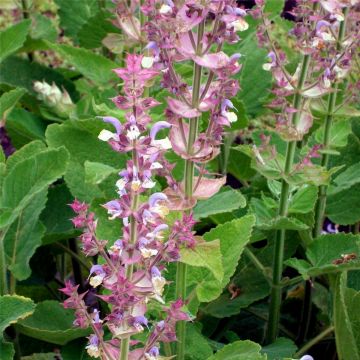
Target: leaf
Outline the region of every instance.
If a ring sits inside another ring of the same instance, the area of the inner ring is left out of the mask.
[[[350,188],[337,192],[330,193],[327,198],[326,210],[325,212],[331,221],[337,224],[345,225],[354,224],[360,221],[360,208],[358,205],[360,202],[360,182]]]
[[[48,193],[48,200],[45,208],[40,217],[41,222],[46,228],[46,232],[42,240],[42,244],[49,244],[59,240],[66,239],[76,236],[76,233],[70,220],[74,215],[74,213],[69,205],[73,201],[73,197],[65,184],[60,184],[49,188]]]
[[[274,343],[271,344],[264,347],[263,347],[261,352],[266,354],[267,356],[267,360],[282,360],[287,357],[291,359],[297,350],[297,347],[292,340],[285,338],[277,338]]]
[[[2,360],[13,360],[15,355],[15,351],[13,343],[5,342],[2,340],[0,340],[0,353],[2,356]]]
[[[335,329],[335,337],[338,356],[340,360],[360,360],[360,316],[359,312],[360,304],[360,292],[354,290],[346,287],[346,273],[336,275],[332,280],[333,300],[333,318]]]
[[[331,148],[338,148],[346,146],[348,139],[349,134],[351,134],[351,124],[347,119],[335,121],[332,125],[330,129],[330,133],[329,144],[331,144]],[[315,143],[322,143],[324,138],[325,126],[321,126],[315,133]]]
[[[334,184],[334,185],[330,187],[328,193],[331,194],[347,189],[359,183],[360,183],[360,163],[357,163],[349,167],[341,173],[333,180]]]
[[[51,19],[41,14],[37,13],[36,13],[32,15],[32,27],[30,31],[30,36],[34,39],[39,39],[51,41],[56,41],[57,35],[57,31],[52,22]]]
[[[27,356],[25,356],[21,357],[21,360],[54,360],[58,354],[54,353],[34,353],[34,354]]]
[[[206,360],[266,360],[266,355],[260,353],[261,349],[260,345],[248,340],[243,341],[237,341],[225,346],[220,350]]]
[[[48,44],[50,48],[58,53],[79,71],[83,75],[94,82],[97,85],[108,85],[111,81],[116,82],[117,77],[113,71],[117,66],[114,62],[89,50],[73,47],[69,45],[61,45],[49,43]]]
[[[86,336],[90,333],[90,329],[73,328],[74,312],[68,309],[64,309],[63,306],[56,301],[49,300],[37,304],[35,311],[32,316],[18,322],[17,326],[20,332],[33,338],[59,345],[63,345],[72,340],[77,338]]]
[[[56,5],[60,8],[58,12],[60,18],[60,22],[61,28],[65,29],[65,34],[77,40],[77,35],[82,26],[93,16],[99,11],[98,0],[84,0],[80,1],[66,0],[55,0]]]
[[[7,232],[4,241],[5,254],[7,255],[7,262],[8,268],[17,280],[26,280],[31,274],[31,270],[29,264],[29,262],[35,251],[41,244],[43,236],[45,232],[45,227],[38,220],[40,214],[44,208],[46,202],[47,188],[33,197],[31,203],[26,207],[20,211],[18,219],[11,226]]]
[[[185,355],[185,359],[190,360],[202,360],[207,358],[212,355],[212,349],[208,341],[201,333],[194,324],[188,323],[186,326],[186,338]]]
[[[13,145],[17,148],[19,148],[31,141],[36,140],[45,140],[45,134],[46,124],[41,118],[34,114],[25,110],[20,108],[15,108],[8,116],[6,127],[9,134],[12,140]]]
[[[11,111],[18,101],[19,101],[26,91],[25,90],[21,88],[17,88],[5,93],[1,95],[0,100],[0,119],[3,120],[7,118],[7,116]]]
[[[0,297],[0,339],[2,338],[2,334],[5,329],[10,325],[16,323],[18,320],[23,319],[29,316],[34,312],[35,306],[34,302],[31,299],[16,295],[5,295]]]
[[[180,250],[180,262],[193,266],[204,267],[211,271],[214,276],[217,280],[221,282],[223,278],[224,274],[221,258],[220,245],[219,240],[215,240],[206,242],[202,241],[198,241],[195,247],[191,248],[185,247]]]
[[[116,173],[118,170],[110,166],[100,163],[95,162],[85,161],[84,165],[85,169],[85,181],[90,183],[93,184],[98,184],[102,182],[104,180],[110,175]]]
[[[119,29],[112,24],[109,18],[111,13],[105,13],[100,11],[95,15],[87,20],[88,21],[82,26],[77,35],[80,45],[85,48],[90,49],[98,48],[102,46],[102,41],[108,33],[115,33],[120,32]],[[120,35],[119,33],[114,35]]]
[[[8,172],[18,163],[38,153],[47,149],[45,143],[39,140],[35,140],[25,145],[20,149],[13,153],[7,160],[6,167],[7,165],[7,170]]]
[[[70,154],[70,164],[65,175],[65,179],[69,189],[74,197],[76,197],[83,201],[91,202],[96,197],[104,197],[102,191],[95,185],[85,181],[85,161],[99,163],[116,168],[122,168],[125,164],[125,155],[114,152],[108,144],[101,141],[96,137],[104,127],[102,121],[98,120],[79,120],[73,123],[68,121],[63,124],[55,124],[48,126],[46,133],[47,141],[50,147],[55,147],[65,146]],[[115,194],[115,186],[109,189],[113,197]]]
[[[2,191],[1,207],[11,209],[12,211],[11,217],[8,219],[7,226],[14,222],[23,210],[34,200],[35,196],[47,188],[50,184],[63,175],[66,169],[68,160],[68,152],[63,148],[51,149],[32,156],[25,160],[16,164],[6,176],[4,180]]]
[[[322,235],[315,239],[313,241],[308,247],[306,254],[309,261],[294,259],[286,260],[286,264],[297,269],[305,278],[312,276],[316,276],[324,274],[340,272],[351,269],[360,269],[360,261],[359,257],[360,253],[360,236],[351,234],[340,233],[336,234],[332,234]],[[355,254],[356,258],[348,261],[342,261],[338,264],[334,264],[334,261],[341,260],[343,255],[348,255],[351,254]]]
[[[67,90],[73,101],[77,101],[79,97],[74,84],[63,76],[60,72],[35,62],[30,62],[29,60],[14,56],[13,55],[0,64],[0,83],[6,84],[15,87],[21,87],[26,89],[31,95],[35,96],[38,94],[33,90],[34,81],[45,81],[50,84],[54,81],[59,88],[63,87]]]
[[[255,220],[254,216],[250,215],[219,225],[205,234],[202,237],[207,241],[218,239],[220,240],[220,249],[221,251],[224,276],[222,281],[218,281],[209,270],[191,267],[189,270],[189,278],[193,280],[196,284],[196,293],[200,302],[208,302],[215,299],[221,294],[222,290],[227,284],[234,273],[243,250],[250,239],[251,233]]]
[[[29,30],[30,20],[25,20],[18,23],[0,32],[0,63],[7,57],[17,51],[24,43]]]
[[[290,200],[289,209],[289,213],[299,213],[304,214],[309,212],[313,210],[315,206],[317,198],[317,188],[314,186],[305,185],[300,188]]]
[[[196,206],[194,210],[194,215],[196,220],[203,218],[209,217],[211,215],[230,212],[239,208],[245,207],[246,201],[244,197],[240,192],[230,188],[216,194],[207,200],[199,201]]]
[[[258,226],[260,229],[269,230],[299,230],[297,231],[305,230],[309,228],[308,225],[305,224],[299,220],[294,218],[288,217],[277,216],[276,218],[272,219],[269,221]]]

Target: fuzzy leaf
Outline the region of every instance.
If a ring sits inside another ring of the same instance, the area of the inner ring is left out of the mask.
[[[275,342],[262,348],[261,352],[266,354],[267,356],[267,360],[282,360],[287,357],[290,358],[294,355],[297,350],[297,346],[295,345],[293,341],[287,338],[279,338],[275,340]]]
[[[108,176],[117,172],[117,169],[114,168],[110,166],[100,163],[95,162],[85,161],[84,165],[85,169],[85,181],[94,184],[98,184],[105,180]]]
[[[218,193],[206,200],[200,201],[197,204],[194,210],[194,215],[196,220],[208,217],[212,215],[230,212],[239,208],[245,207],[246,201],[244,197],[240,192],[230,188],[226,190]]]
[[[12,90],[1,95],[0,100],[0,119],[6,119],[7,116],[11,111],[16,104],[24,94],[26,90],[21,88],[17,88],[17,89]]]
[[[67,45],[57,45],[49,43],[48,44],[50,48],[58,53],[63,57],[81,73],[86,77],[91,80],[97,85],[102,85],[104,86],[110,84],[108,83],[117,79],[116,75],[112,71],[112,69],[116,68],[116,64],[110,60],[89,50],[74,47]]]
[[[34,302],[29,298],[24,297],[16,295],[5,295],[0,297],[0,339],[2,338],[2,334],[5,329],[10,325],[16,323],[19,319],[23,319],[29,316],[34,312],[35,306]]]
[[[88,335],[91,330],[89,329],[74,328],[73,324],[74,318],[74,312],[68,309],[64,309],[63,306],[56,301],[49,300],[37,304],[34,314],[23,321],[18,322],[17,326],[22,333],[33,338],[59,345],[63,345],[74,339]]]
[[[258,344],[248,340],[243,341],[237,341],[225,346],[220,350],[206,360],[266,360],[266,355],[260,353],[262,347]]]
[[[180,254],[181,256],[180,261],[186,264],[193,266],[200,267],[204,267],[211,271],[214,276],[218,281],[222,281],[224,274],[223,267],[221,259],[220,244],[219,240],[215,240],[211,241],[198,241],[198,242],[194,249],[185,247],[180,250]]]
[[[0,32],[0,63],[7,57],[18,50],[24,43],[29,30],[30,20],[25,20],[18,23]]]

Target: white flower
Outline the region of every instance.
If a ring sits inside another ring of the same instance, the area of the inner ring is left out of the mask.
[[[142,67],[147,69],[152,67],[155,59],[153,58],[155,57],[146,56],[145,55],[142,59],[141,63]]]
[[[265,165],[265,162],[262,157],[257,147],[255,146],[257,145],[253,145],[253,151],[257,160],[263,165]]]
[[[143,248],[140,248],[140,251],[143,258],[145,259],[149,258],[158,254],[158,251],[155,249],[149,249],[145,247],[141,247]]]
[[[93,276],[91,277],[89,283],[90,281],[90,285],[95,288],[100,285],[102,284],[104,277],[105,279],[105,274],[98,274],[100,275]]]
[[[172,148],[171,142],[170,141],[168,137],[166,137],[166,138],[158,140],[153,140],[151,144],[162,150],[167,150]]]
[[[146,179],[142,184],[142,187],[148,189],[149,189],[153,188],[156,184],[155,182],[150,179]]]
[[[161,296],[163,292],[164,286],[166,285],[166,281],[164,277],[160,276],[153,276],[151,280],[154,288],[154,290],[156,294]]]
[[[172,9],[169,5],[165,4],[164,4],[160,7],[159,12],[160,14],[164,15],[172,13]]]
[[[235,112],[225,112],[225,115],[229,122],[232,123],[236,122],[238,120],[237,116]]]
[[[87,354],[88,352],[89,356],[96,358],[100,357],[101,354],[100,351],[99,347],[95,345],[90,344],[86,346]]]
[[[249,24],[244,20],[241,18],[232,22],[231,25],[234,26],[235,31],[241,31],[239,32],[245,31],[249,28]]]
[[[262,65],[263,70],[268,71],[270,71],[273,66],[273,64],[269,62],[265,63]]]
[[[140,189],[141,183],[142,182],[138,179],[134,179],[131,184],[131,189],[136,192]]]
[[[140,132],[137,126],[135,125],[131,125],[129,130],[127,131],[127,135],[126,135],[129,140],[135,140],[140,136]]]
[[[160,169],[164,167],[158,162],[153,162],[150,167],[151,170]]]
[[[124,189],[125,189],[125,187],[127,183],[127,181],[123,178],[122,178],[118,180],[117,179],[116,186],[118,190],[119,191],[117,192],[122,194]]]
[[[99,139],[106,142],[110,140],[110,139],[114,139],[114,140],[118,139],[118,135],[108,130],[104,129],[99,133],[98,138]]]

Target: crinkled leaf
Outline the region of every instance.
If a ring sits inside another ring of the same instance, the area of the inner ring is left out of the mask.
[[[104,180],[110,175],[117,172],[117,169],[114,168],[105,164],[96,162],[85,161],[84,165],[85,169],[85,181],[94,184],[98,184],[102,182]]]
[[[24,43],[29,30],[30,24],[30,20],[25,20],[18,23],[0,32],[0,63],[7,57],[18,50]]]
[[[243,341],[237,341],[225,346],[220,350],[206,360],[266,360],[266,355],[260,353],[262,347],[258,344],[248,340]]]
[[[305,185],[299,189],[291,199],[289,206],[289,213],[300,213],[304,214],[309,212],[314,209],[317,198],[317,188],[314,186]]]
[[[351,122],[346,119],[335,121],[332,125],[330,129],[330,134],[329,143],[332,148],[337,148],[346,146],[348,139],[349,134],[351,134]],[[322,143],[324,136],[325,126],[321,126],[315,133],[315,143]]]
[[[217,240],[209,241],[205,242],[205,241],[198,240],[198,242],[194,248],[183,247],[180,251],[181,256],[180,261],[184,263],[189,265],[199,267],[204,267],[211,271],[214,276],[217,280],[221,282],[223,278],[224,274],[221,258],[220,243],[218,239]]]
[[[81,73],[86,77],[94,82],[95,84],[104,86],[109,84],[110,81],[115,81],[117,77],[112,71],[112,69],[116,68],[116,63],[108,59],[89,50],[74,47],[67,45],[62,45],[52,44],[48,43],[50,48],[58,53],[63,57]]]
[[[26,91],[26,90],[21,88],[17,88],[17,89],[12,90],[1,95],[0,100],[0,119],[6,119],[7,116],[11,111],[18,101],[19,101]]]
[[[73,326],[74,316],[74,312],[68,309],[64,309],[63,306],[56,301],[49,300],[37,304],[35,311],[32,316],[18,322],[17,326],[20,332],[28,336],[44,341],[59,345],[63,345],[74,339],[88,335],[91,330],[87,329],[76,328]]]
[[[32,27],[30,32],[30,36],[34,39],[42,39],[52,41],[56,41],[57,35],[57,31],[53,23],[50,18],[38,13],[36,13],[32,15]]]
[[[34,302],[30,299],[22,296],[14,295],[5,295],[0,297],[0,339],[2,338],[2,334],[5,329],[10,325],[16,323],[18,320],[23,319],[29,316],[34,312],[35,306]]]
[[[207,200],[199,201],[194,209],[194,213],[195,219],[205,218],[211,215],[230,212],[239,208],[243,208],[246,204],[246,201],[244,197],[240,192],[230,188],[216,194]]]
[[[290,358],[294,355],[297,350],[297,346],[295,345],[293,341],[287,338],[278,338],[271,344],[264,347],[263,347],[261,352],[266,354],[267,356],[267,360],[282,360],[286,357]]]

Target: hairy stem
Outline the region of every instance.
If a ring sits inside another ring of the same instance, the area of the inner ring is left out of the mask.
[[[6,258],[5,255],[4,242],[5,232],[1,232],[3,233],[0,233],[0,280],[0,295],[4,295],[8,293],[7,274]]]
[[[285,230],[279,230],[277,233],[275,242],[273,268],[273,274],[269,314],[269,320],[267,332],[267,341],[270,343],[274,342],[278,334],[280,315],[282,288],[281,283],[283,267],[284,251],[285,237],[286,233]],[[303,87],[307,76],[310,60],[310,55],[305,55],[302,62],[301,71],[297,88],[297,91],[294,97],[293,106],[297,111],[293,115],[292,120],[292,124],[296,126],[300,120],[302,104],[303,103],[302,99],[301,90]],[[281,216],[286,216],[288,210],[289,184],[284,177],[282,181],[280,200],[278,215]],[[288,143],[286,153],[284,173],[285,178],[290,173],[293,165],[296,147],[296,140]]]
[[[330,134],[333,120],[333,116],[335,109],[338,86],[338,83],[334,83],[332,87],[333,92],[329,93],[327,108],[327,113],[325,121],[325,125],[323,142],[322,144],[324,149],[328,149],[330,142]],[[323,185],[319,187],[318,194],[318,200],[316,205],[315,216],[315,226],[313,232],[313,236],[316,237],[321,234],[325,212],[327,191],[327,185]],[[347,7],[344,11],[344,20],[340,23],[337,47],[339,51],[345,35],[346,23],[346,16],[348,12]],[[321,166],[328,168],[329,159],[330,155],[327,153],[323,153],[321,160]]]
[[[124,338],[121,342],[120,356],[119,359],[122,360],[128,360],[130,340],[130,336],[126,338]],[[135,218],[132,214],[130,217],[130,237],[129,244],[135,244],[137,239],[137,223]],[[132,193],[132,205],[131,207],[134,212],[138,208],[139,196],[137,192]],[[134,268],[133,264],[129,264],[126,269],[126,275],[127,279],[131,279],[133,272]],[[138,160],[137,153],[135,149],[133,149],[132,154],[133,165],[138,169]]]
[[[176,283],[176,297],[179,298],[185,299],[186,295],[186,264],[179,262],[177,266]],[[200,97],[201,75],[202,67],[194,62],[193,86],[192,99],[192,105],[194,108],[198,106]],[[190,160],[186,160],[185,165],[185,195],[186,199],[191,199],[193,192],[194,162]],[[177,360],[183,360],[185,355],[186,322],[180,321],[177,325],[177,336],[178,340],[177,345]],[[199,121],[200,118],[195,118],[190,120],[189,134],[187,144],[187,151],[190,155],[193,151],[193,145],[196,139],[198,131]],[[205,22],[203,20],[198,27],[197,40],[197,47],[196,51],[197,53],[201,52],[202,40],[205,26]]]

